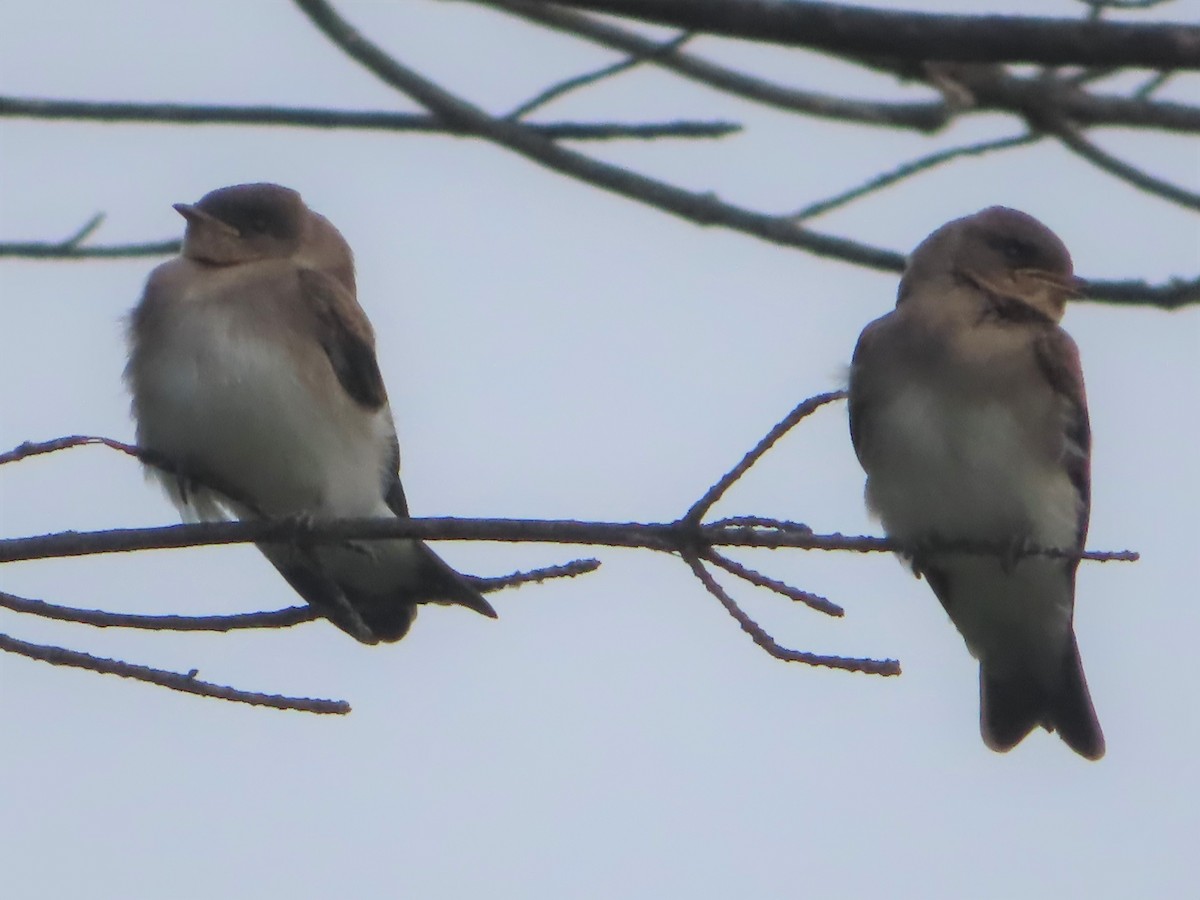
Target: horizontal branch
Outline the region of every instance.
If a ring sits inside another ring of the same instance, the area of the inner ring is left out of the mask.
[[[929,133],[938,131],[959,115],[1000,111],[1023,115],[1030,102],[1030,93],[1035,91],[1043,105],[1051,101],[1056,114],[1082,126],[1111,125],[1188,133],[1200,132],[1200,107],[1166,101],[1152,101],[1141,92],[1133,96],[1089,93],[1080,89],[1079,81],[1066,82],[1071,88],[1037,78],[994,78],[996,66],[958,67],[975,69],[975,77],[969,85],[973,102],[967,107],[954,106],[944,100],[900,102],[863,100],[801,90],[763,79],[706,59],[692,52],[676,51],[648,59],[649,63],[688,79],[762,105],[803,115],[895,128],[905,128]],[[642,52],[655,43],[634,30],[536,0],[471,0],[625,53]],[[892,60],[884,67],[878,58],[870,59],[868,68],[880,68],[905,80],[926,80],[920,64]],[[867,64],[850,56],[847,61]]]
[[[429,115],[385,112],[266,106],[243,106],[53,100],[0,96],[0,117],[53,120],[145,123],[149,124],[281,126],[329,129],[359,129],[432,134],[467,135],[469,131]],[[719,138],[738,132],[742,126],[732,122],[683,120],[657,123],[585,123],[571,122],[527,123],[530,129],[548,139],[591,140],[679,138]]]
[[[852,56],[887,56],[911,60],[1034,63],[1046,65],[1129,66],[1153,69],[1200,69],[1200,26],[1178,23],[1135,23],[998,15],[953,15],[865,8],[811,0],[555,0],[553,5],[613,14],[709,34],[795,46]]]
[[[80,245],[69,242],[43,242],[35,241],[13,242],[0,242],[0,258],[18,258],[40,260],[85,260],[159,257],[178,254],[182,245],[178,239],[161,241],[113,245]]]
[[[539,25],[586,39],[620,52],[637,55],[649,63],[720,91],[767,106],[795,113],[856,123],[909,128],[925,132],[937,131],[952,118],[952,110],[943,101],[895,102],[863,100],[798,89],[763,79],[709,60],[697,54],[680,50],[655,53],[656,42],[635,31],[536,0],[470,0],[476,3],[501,10]]]
[[[710,192],[691,191],[570,150],[529,131],[523,123],[493,117],[398,62],[346,22],[325,0],[292,0],[337,47],[381,79],[442,118],[552,170],[704,226],[718,226],[749,234],[776,244],[802,249],[813,254],[883,271],[902,272],[905,262],[905,254],[808,229],[787,215],[770,215],[725,202]],[[1176,282],[1164,290],[1149,284],[1135,300],[1130,281],[1119,282],[1125,291],[1120,301],[1106,297],[1107,281],[1091,282],[1091,297],[1102,301],[1171,307],[1200,301],[1200,289],[1180,300]]]
[[[156,615],[112,612],[104,610],[76,608],[23,597],[0,591],[0,607],[16,612],[34,615],[44,618],[102,628],[113,627],[160,631],[183,631],[226,632],[238,630],[268,628],[282,628],[316,620],[319,616],[312,607],[290,607],[272,611],[204,616]]]
[[[246,691],[199,680],[195,676],[195,672],[179,673],[96,656],[60,647],[30,643],[0,633],[0,652],[7,652],[55,665],[71,667],[124,677],[195,695],[278,709],[324,714],[348,714],[351,706],[344,701],[294,697]]]
[[[549,543],[648,549],[667,552],[685,552],[700,547],[721,546],[869,552],[908,552],[908,546],[885,538],[816,533],[759,518],[760,525],[699,525],[686,520],[668,523],[609,522],[494,518],[425,517],[404,519],[278,520],[219,522],[83,532],[71,531],[0,540],[0,563],[135,551],[263,542],[325,543],[403,538],[511,543]],[[1135,561],[1139,555],[1130,551],[1082,552],[1052,548],[1029,548],[1021,554],[1106,561]],[[1012,556],[1012,546],[970,542],[948,542],[938,547],[940,552]]]

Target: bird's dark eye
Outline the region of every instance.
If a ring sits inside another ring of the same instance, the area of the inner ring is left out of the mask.
[[[257,233],[266,233],[268,229],[268,223],[266,218],[260,216],[253,218],[250,222],[251,230]]]
[[[1002,237],[990,242],[1010,263],[1018,265],[1027,265],[1032,263],[1037,255],[1037,248],[1023,239],[1011,237]]]

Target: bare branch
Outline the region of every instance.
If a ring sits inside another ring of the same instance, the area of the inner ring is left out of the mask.
[[[570,78],[548,88],[516,108],[503,118],[512,120],[521,119],[533,111],[569,93],[613,77],[636,67],[650,58],[663,55],[680,47],[691,37],[690,33],[685,32],[668,41],[654,45],[652,50],[646,53],[632,53],[625,59],[591,72]]]
[[[821,655],[788,649],[779,644],[745,613],[704,567],[700,559],[693,553],[684,553],[683,558],[693,573],[759,647],[765,650],[774,658],[784,661],[884,676],[899,675],[901,670],[897,660],[880,660]]]
[[[697,525],[706,513],[738,479],[742,477],[771,447],[798,423],[817,409],[833,401],[845,398],[846,391],[836,391],[814,396],[803,401],[778,423],[730,470],[701,497],[685,514],[683,521]]]
[[[1078,156],[1111,175],[1141,190],[1189,209],[1200,211],[1200,195],[1149,174],[1111,155],[1086,138],[1078,129],[1066,122],[1058,122],[1052,128],[1055,137]]]
[[[802,248],[818,255],[841,259],[869,267],[897,271],[903,267],[903,255],[852,240],[822,234],[799,227],[786,218],[765,215],[718,201],[710,194],[692,192],[595,159],[557,145],[528,130],[523,124],[494,118],[399,63],[345,22],[325,0],[292,0],[340,49],[386,82],[422,104],[439,117],[554,170],[704,225],[721,224],[754,234],[776,243]]]
[[[999,15],[966,16],[874,9],[808,0],[555,0],[555,5],[612,14],[704,33],[802,47],[851,56],[888,56],[908,60],[942,60],[968,62],[1020,62],[1050,65],[1113,65],[1160,69],[1200,69],[1200,26],[1177,23],[1128,23]]]
[[[272,611],[208,616],[154,615],[120,613],[91,609],[80,609],[17,596],[0,590],[0,606],[13,611],[55,620],[88,625],[101,628],[114,627],[161,631],[185,631],[226,632],[246,629],[283,628],[315,620],[320,616],[310,607],[291,607]]]
[[[1095,11],[1100,11],[1108,9],[1123,10],[1143,10],[1167,3],[1174,2],[1174,0],[1077,0],[1090,7]]]
[[[325,0],[292,0],[339,48],[386,82],[422,104],[440,118],[455,123],[484,138],[561,173],[703,225],[719,225],[751,234],[778,244],[800,248],[814,254],[886,271],[902,271],[905,257],[899,253],[802,228],[786,216],[770,216],[720,201],[712,195],[692,192],[568,150],[529,132],[521,123],[495,119],[399,63],[343,20]],[[1139,302],[1158,305],[1159,292],[1152,288]],[[1108,283],[1094,282],[1094,293],[1102,295]],[[1193,299],[1200,301],[1200,291]]]
[[[1174,77],[1176,73],[1172,71],[1164,71],[1156,74],[1149,79],[1142,85],[1134,91],[1133,97],[1143,100],[1147,99],[1166,84],[1170,80]]]
[[[906,553],[912,548],[885,538],[795,531],[782,522],[776,527],[697,526],[685,520],[663,523],[487,518],[424,517],[418,518],[323,520],[315,523],[296,520],[252,520],[80,532],[71,531],[0,540],[0,563],[65,558],[156,549],[172,549],[245,543],[302,541],[312,543],[413,538],[428,541],[466,541],[565,544],[647,549],[677,553],[697,545],[763,548]],[[1032,547],[1020,554],[1100,561],[1137,561],[1138,555],[1131,551],[1078,551],[1071,549]],[[939,552],[1011,556],[1011,546],[976,542],[947,542],[938,546]]]
[[[770,577],[727,557],[715,550],[709,549],[704,555],[705,560],[756,586],[768,589],[796,602],[800,602],[815,610],[834,617],[844,617],[844,609],[821,596],[792,586]]]
[[[645,61],[730,94],[778,109],[837,120],[915,129],[926,132],[937,131],[949,121],[952,111],[941,101],[901,103],[859,100],[796,89],[765,80],[707,60],[695,54],[677,51],[655,54],[656,43],[634,31],[610,24],[595,18],[530,0],[470,0],[476,3],[503,10],[537,24],[584,38],[607,47],[638,56]]]
[[[198,616],[133,614],[71,607],[23,597],[0,591],[0,607],[49,619],[88,625],[101,628],[114,627],[161,631],[186,631],[225,632],[248,629],[283,628],[319,619],[320,615],[311,607],[290,607],[273,611],[220,615]],[[540,583],[550,579],[577,576],[597,570],[601,564],[597,559],[579,559],[565,564],[492,578],[468,577],[469,581],[482,592],[488,593],[528,583]]]
[[[517,587],[529,583],[541,583],[547,580],[559,578],[572,578],[598,570],[602,562],[596,558],[574,559],[568,563],[526,571],[518,571],[505,576],[488,577],[466,576],[467,580],[483,593],[489,593],[512,587]]]
[[[143,456],[140,449],[136,446],[105,437],[82,435],[72,435],[43,442],[24,442],[13,449],[0,454],[0,465],[16,462],[35,456],[83,446],[102,445],[139,459]]]
[[[0,242],[0,257],[54,260],[67,260],[112,259],[147,257],[159,257],[177,254],[181,246],[179,239],[155,242],[102,246],[79,246],[64,242]]]
[[[313,108],[103,102],[0,97],[0,117],[30,118],[34,119],[186,125],[218,125],[283,126],[330,129],[341,128],[458,135],[471,133],[428,115],[366,111],[348,111]],[[739,124],[719,121],[678,121],[642,124],[565,122],[528,124],[531,130],[549,139],[591,140],[722,137],[740,131]]]
[[[921,173],[956,159],[983,155],[990,152],[1028,145],[1043,140],[1044,134],[1026,133],[1021,135],[966,145],[935,152],[903,164],[890,171],[877,176],[856,187],[824,200],[810,204],[793,214],[794,220],[804,221],[829,212]]]
[[[323,714],[348,714],[351,706],[344,701],[294,697],[245,691],[226,686],[198,680],[194,672],[178,673],[96,656],[60,647],[29,643],[0,633],[0,650],[55,665],[80,668],[104,674],[111,674],[153,684],[186,693],[271,708]]]

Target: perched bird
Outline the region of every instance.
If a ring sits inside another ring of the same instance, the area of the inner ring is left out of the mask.
[[[307,207],[297,192],[274,184],[244,184],[213,190],[194,205],[174,205],[187,222],[181,254],[153,270],[129,324],[130,356],[124,375],[131,393],[139,445],[171,465],[173,473],[152,469],[186,519],[289,517],[311,520],[409,515],[399,476],[399,449],[387,397],[376,358],[372,327],[357,301],[352,252],[333,224]],[[420,603],[458,604],[494,618],[496,613],[479,592],[420,541],[401,539],[314,545],[301,542],[260,543],[259,548],[305,601],[363,643],[400,640],[408,630]]]
[[[995,206],[936,229],[911,255],[899,287],[896,309],[866,326],[854,350],[849,389],[850,429],[854,448],[867,475],[866,499],[890,537],[911,547],[914,573],[925,577],[980,665],[981,734],[988,748],[1009,751],[1037,725],[1055,732],[1076,752],[1092,760],[1102,757],[1106,748],[1083,673],[1072,623],[1077,560],[1020,553],[1027,546],[1083,550],[1090,508],[1090,430],[1078,349],[1059,325],[1067,299],[1081,292],[1067,248],[1051,230],[1027,214]],[[1007,554],[975,555],[940,552],[937,544],[956,540],[1011,547]]]

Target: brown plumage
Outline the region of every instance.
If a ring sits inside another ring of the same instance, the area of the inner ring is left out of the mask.
[[[1057,733],[1073,750],[1090,759],[1100,759],[1106,747],[1083,674],[1073,627],[1076,560],[1031,556],[966,555],[938,552],[937,543],[955,540],[985,542],[1019,549],[1027,544],[1076,550],[1084,547],[1090,508],[1090,433],[1082,374],[1075,342],[1058,326],[1067,300],[1081,289],[1065,246],[1046,226],[1022,212],[996,206],[938,228],[913,252],[899,287],[896,309],[864,328],[854,354],[850,384],[850,429],[855,450],[867,474],[866,499],[890,536],[913,547],[913,571],[925,577],[980,664],[981,733],[993,750],[1008,751],[1038,725]]]
[[[399,451],[386,392],[376,359],[374,331],[356,299],[352,252],[332,223],[307,208],[297,192],[273,184],[248,184],[214,190],[195,204],[175,207],[189,221],[181,255],[154,270],[130,322],[130,357],[126,372],[140,444],[166,458],[192,478],[157,475],[185,517],[208,519],[226,516],[328,518],[408,516],[399,476]],[[262,544],[259,548],[302,597],[344,630],[366,643],[398,640],[408,631],[419,603],[459,604],[494,618],[495,612],[478,591],[419,540],[393,540],[332,545]]]

